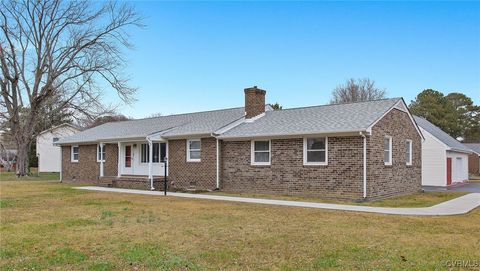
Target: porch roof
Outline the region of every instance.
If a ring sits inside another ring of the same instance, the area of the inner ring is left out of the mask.
[[[186,137],[196,135],[210,134],[223,127],[235,121],[244,117],[244,107],[208,111],[193,113],[181,114],[141,119],[107,123],[78,133],[71,136],[60,139],[57,144],[62,145],[95,142],[123,140],[146,138],[148,135],[157,134],[164,138],[179,137]]]

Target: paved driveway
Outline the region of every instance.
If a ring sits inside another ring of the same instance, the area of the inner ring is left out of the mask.
[[[427,192],[459,192],[476,193],[480,193],[480,183],[468,183],[461,186],[453,187],[449,188],[429,186],[423,186],[423,189]]]

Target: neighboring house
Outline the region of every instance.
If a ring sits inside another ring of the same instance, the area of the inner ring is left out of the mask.
[[[468,156],[471,152],[471,150],[436,126],[422,117],[414,116],[415,120],[420,128],[425,139],[422,145],[422,185],[431,186],[441,186],[443,187],[468,180]]]
[[[463,143],[473,152],[469,155],[468,172],[474,174],[480,174],[480,143]]]
[[[6,171],[8,172],[17,170],[16,169],[16,158],[17,150],[15,142],[12,141],[10,136],[6,136],[8,135],[4,131],[0,131],[0,172]]]
[[[77,133],[82,130],[80,128],[71,124],[66,123],[56,126],[42,132],[37,136],[36,143],[36,152],[38,159],[38,172],[60,172],[61,168],[61,148],[54,144],[63,137],[67,137]]]
[[[63,139],[57,143],[62,146],[62,180],[72,182],[82,182],[119,187],[147,189],[162,189],[166,163],[169,189],[174,190],[219,190],[239,192],[308,195],[313,196],[354,200],[374,199],[421,191],[421,145],[422,135],[402,98],[377,100],[377,101],[276,110],[265,104],[265,91],[255,87],[245,89],[245,107],[167,116],[110,123],[95,127]]]

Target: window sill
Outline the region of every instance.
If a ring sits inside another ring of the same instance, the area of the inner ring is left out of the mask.
[[[256,167],[270,167],[271,165],[271,163],[252,163],[249,165]]]
[[[198,163],[202,161],[200,160],[186,160],[186,162],[193,163]]]
[[[328,163],[303,163],[303,166],[310,167],[317,167],[328,166]]]
[[[71,163],[79,163],[79,161],[77,159],[76,161],[72,160],[71,159]]]

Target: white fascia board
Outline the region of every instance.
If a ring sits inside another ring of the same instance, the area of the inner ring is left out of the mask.
[[[247,123],[251,123],[265,116],[266,115],[265,111],[264,113],[262,113],[254,117],[247,119],[245,119],[246,124]]]
[[[213,131],[213,135],[220,135],[232,129],[245,122],[245,117],[243,117],[231,123],[226,125],[227,126],[222,127],[214,132]]]
[[[420,128],[422,132],[423,133],[430,136],[432,138],[437,142],[442,145],[445,149],[446,150],[450,150],[450,147],[446,145],[446,144],[441,141],[436,137],[424,129],[420,127]]]
[[[330,137],[339,136],[360,136],[359,133],[366,132],[365,130],[355,130],[351,131],[339,131],[319,132],[315,132],[283,134],[265,134],[257,135],[235,136],[218,136],[217,138],[228,141],[239,140],[265,139],[282,139],[297,138],[301,138],[307,136],[321,136],[325,137],[326,136]]]

